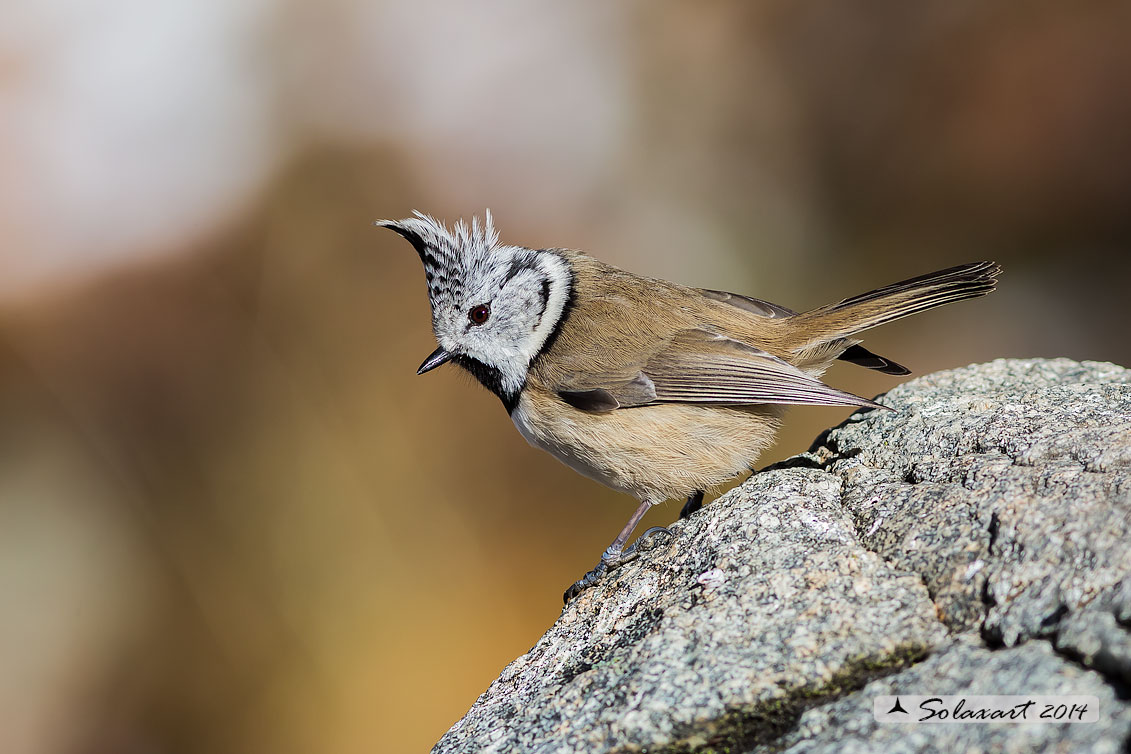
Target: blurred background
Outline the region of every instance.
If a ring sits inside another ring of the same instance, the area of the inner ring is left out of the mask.
[[[127,752],[391,752],[427,750],[512,658],[527,650],[559,614],[562,590],[591,566],[635,506],[525,445],[495,398],[452,367],[417,379],[414,368],[434,348],[422,271],[409,245],[371,223],[419,209],[451,221],[491,208],[507,243],[576,247],[638,272],[807,308],[939,267],[990,257],[1006,267],[998,293],[877,330],[866,345],[923,373],[1006,356],[1061,356],[1131,363],[1126,320],[1131,258],[1131,3],[1116,1],[975,0],[554,3],[543,0],[381,2],[277,0],[19,0],[4,7],[0,45],[0,751],[23,754]],[[760,465],[799,452],[849,409],[794,408],[780,442]],[[870,397],[899,381],[846,365],[827,375],[832,384]],[[649,524],[675,519],[678,501],[653,512]]]

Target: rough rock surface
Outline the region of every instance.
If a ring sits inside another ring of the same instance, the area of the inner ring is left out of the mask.
[[[1061,360],[1004,360],[918,378],[881,398],[895,412],[863,411],[821,437],[809,452],[762,472],[671,529],[675,535],[572,602],[534,648],[513,662],[439,742],[433,752],[549,752],[1131,751],[1131,371],[1112,365]],[[1082,694],[1100,698],[1100,721],[1092,724],[896,725],[874,722],[872,697],[891,694]]]

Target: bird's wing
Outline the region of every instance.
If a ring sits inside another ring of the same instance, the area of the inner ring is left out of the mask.
[[[567,375],[558,388],[559,397],[580,410],[599,412],[663,402],[745,405],[752,404],[795,404],[882,407],[874,402],[830,387],[783,360],[759,348],[721,334],[696,328],[678,331],[635,370],[628,369],[619,373]]]
[[[798,313],[787,308],[764,300],[723,291],[708,289],[698,289],[699,293],[705,298],[729,304],[743,310],[759,316],[774,319],[780,319],[792,316]]]

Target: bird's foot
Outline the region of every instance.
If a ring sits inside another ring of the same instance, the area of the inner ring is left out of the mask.
[[[605,551],[596,567],[588,572],[566,590],[562,597],[566,605],[585,590],[597,584],[609,572],[637,558],[642,552],[652,548],[652,540],[655,536],[662,535],[672,536],[670,531],[663,527],[655,526],[650,528],[640,535],[633,544],[622,550],[615,549],[611,547]]]
[[[686,502],[682,508],[679,515],[679,519],[685,519],[701,509],[703,503],[704,491],[698,491],[687,498]]]
[[[570,586],[563,594],[563,603],[567,605],[585,590],[595,585],[603,576],[608,570],[603,557],[595,568],[586,573],[583,577]]]
[[[654,548],[653,538],[662,535],[669,537],[675,536],[666,528],[659,526],[655,526],[648,529],[637,538],[634,543],[623,551],[617,565],[622,565],[640,556],[641,552]],[[638,549],[643,546],[643,550]]]

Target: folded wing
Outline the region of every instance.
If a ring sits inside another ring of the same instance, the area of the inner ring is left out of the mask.
[[[563,380],[558,391],[563,400],[582,410],[597,412],[656,403],[671,402],[734,405],[769,404],[843,405],[883,408],[874,402],[830,387],[783,360],[757,347],[708,330],[695,328],[678,332],[636,369],[629,368],[617,374],[573,374]]]

